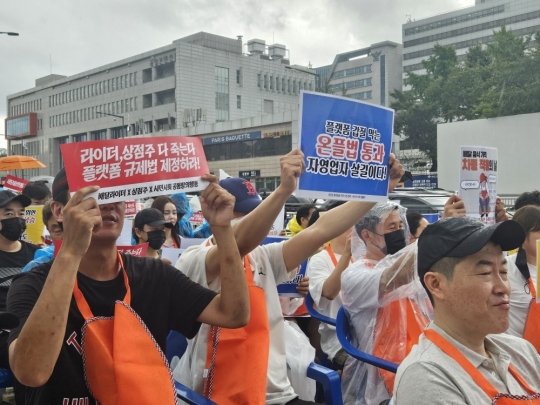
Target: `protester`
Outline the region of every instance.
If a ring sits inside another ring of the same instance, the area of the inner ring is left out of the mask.
[[[404,249],[409,238],[409,231],[405,216],[406,209],[392,202],[376,204],[355,226],[353,237],[353,254],[354,262],[342,273],[341,284],[341,300],[350,318],[355,344],[360,350],[396,362],[401,361],[416,341],[430,314],[430,308],[426,304],[427,299],[420,286],[413,283],[414,275],[415,247]],[[377,404],[390,398],[394,375],[349,357],[346,361],[342,376],[344,403],[369,404]],[[407,290],[398,288],[407,285]]]
[[[241,336],[215,339],[216,334],[203,327],[196,338],[189,342],[187,351],[176,368],[174,374],[177,380],[221,404],[260,403],[264,401],[269,404],[301,404],[288,379],[283,328],[284,324],[275,285],[288,279],[288,273],[294,270],[323,244],[344,232],[368,211],[373,203],[359,202],[348,202],[319,218],[317,222],[294,237],[283,242],[258,246],[268,233],[274,221],[292,192],[296,189],[297,179],[303,169],[303,154],[298,150],[294,150],[280,159],[281,173],[281,184],[262,202],[251,184],[240,179],[229,180],[228,190],[237,196],[235,208],[237,215],[246,215],[235,225],[235,234],[241,255],[245,255],[246,276],[250,281],[251,319]],[[177,264],[190,278],[214,290],[218,290],[223,278],[215,264],[215,248],[208,246],[191,247],[183,253]],[[402,175],[403,168],[391,154],[391,190]],[[213,383],[205,383],[205,377]],[[214,353],[215,348],[221,349]]]
[[[205,238],[211,236],[212,233],[209,224],[205,221],[194,229],[190,221],[193,213],[186,193],[181,192],[171,195],[171,199],[174,203],[177,209],[177,213],[180,217],[178,224],[179,235],[188,238]]]
[[[33,259],[25,265],[21,272],[26,272],[40,264],[49,262],[53,258],[55,246],[54,247],[54,242],[62,239],[63,231],[61,224],[57,221],[52,212],[51,203],[51,199],[44,204],[42,212],[43,220],[45,226],[49,234],[52,243],[35,251]]]
[[[177,209],[172,199],[166,196],[157,196],[150,207],[155,208],[161,211],[166,221],[170,223],[173,226],[171,227],[166,226],[164,229],[166,238],[164,244],[163,242],[163,247],[180,248],[181,242],[178,230],[178,216]]]
[[[536,243],[540,238],[540,206],[526,205],[516,211],[512,219],[521,225],[526,235],[524,243],[519,248],[517,252],[508,256],[508,276],[511,288],[509,322],[509,328],[507,332],[515,336],[523,337],[533,344],[538,351],[540,351],[540,305],[536,301],[537,271],[537,254]]]
[[[137,213],[134,219],[133,224],[132,235],[135,240],[136,244],[148,243],[148,247],[146,256],[153,258],[161,258],[161,249],[166,238],[165,230],[166,228],[171,229],[173,225],[170,222],[166,221],[161,211],[155,208],[145,208]]]
[[[34,181],[29,183],[22,189],[22,194],[28,197],[31,201],[31,205],[44,205],[51,197],[51,192],[49,188],[44,181]]]
[[[18,195],[8,190],[2,190],[0,193],[0,297],[0,311],[6,311],[6,299],[12,280],[33,257],[38,246],[25,242],[20,239],[26,227],[26,223],[23,217],[26,206],[30,205],[30,199],[23,195]],[[0,337],[0,368],[8,368],[8,350],[7,335],[3,334]]]
[[[529,192],[525,192],[518,196],[518,197],[515,201],[514,206],[514,210],[517,210],[516,211],[524,206],[529,205],[533,205],[540,206],[540,191],[536,190]]]
[[[63,243],[54,260],[16,278],[9,293],[8,308],[19,317],[21,325],[10,333],[10,364],[15,377],[26,386],[25,395],[27,404],[98,403],[138,403],[175,404],[175,393],[169,369],[163,353],[168,332],[172,328],[190,338],[197,333],[201,322],[232,328],[243,326],[249,318],[249,302],[241,261],[230,224],[235,199],[219,186],[214,176],[206,175],[201,178],[211,183],[202,193],[203,213],[214,228],[218,266],[223,274],[221,293],[217,294],[190,281],[174,268],[158,260],[119,254],[116,249],[116,240],[121,232],[124,219],[124,202],[97,205],[95,198],[85,198],[99,189],[95,186],[84,187],[70,197],[64,170],[56,176],[53,185],[53,213],[64,226]]]
[[[538,403],[540,384],[540,359],[534,347],[527,341],[503,333],[509,326],[509,297],[510,291],[505,258],[502,252],[518,247],[524,242],[524,233],[520,225],[513,221],[506,221],[485,227],[481,222],[466,218],[450,218],[428,226],[418,240],[418,275],[433,303],[434,309],[434,320],[420,337],[419,342],[398,368],[392,402],[397,405],[417,404],[489,404]]]
[[[317,211],[316,207],[312,204],[304,204],[298,208],[296,213],[289,221],[286,226],[286,232],[287,236],[294,236],[303,230],[308,227],[309,221],[313,213]]]
[[[308,264],[306,274],[309,278],[309,292],[320,313],[327,316],[335,319],[338,311],[342,303],[340,295],[341,285],[341,275],[351,262],[352,257],[351,250],[351,229],[349,229],[333,239],[325,245],[324,249],[311,257]],[[336,370],[343,369],[347,355],[339,343],[334,326],[321,322],[319,326],[320,342],[321,348],[333,365]]]

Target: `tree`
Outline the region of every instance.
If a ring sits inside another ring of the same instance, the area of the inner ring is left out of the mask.
[[[408,89],[404,91],[393,91],[392,96],[394,100],[391,106],[396,110],[395,132],[406,136],[405,146],[419,149],[427,153],[433,161],[432,170],[436,170],[436,127],[438,123],[536,112],[540,112],[540,52],[538,41],[534,42],[531,37],[521,38],[503,28],[494,34],[493,42],[484,47],[476,46],[469,49],[463,61],[459,63],[455,51],[452,47],[436,45],[430,58],[422,62],[426,71],[425,75],[410,73],[404,82]],[[540,38],[538,33],[535,38]]]

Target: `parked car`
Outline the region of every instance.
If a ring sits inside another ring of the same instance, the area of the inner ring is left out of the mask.
[[[423,214],[440,214],[444,209],[444,205],[448,199],[453,193],[449,191],[441,189],[430,189],[408,188],[398,188],[389,194],[389,199],[398,203],[410,211],[414,211]]]

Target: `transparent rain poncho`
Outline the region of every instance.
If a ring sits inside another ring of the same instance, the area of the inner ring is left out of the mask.
[[[377,233],[377,225],[385,222],[390,214],[397,210],[401,219],[405,233],[405,240],[409,240],[409,233],[405,215],[406,209],[394,203],[379,203],[374,206],[355,227],[352,238],[353,264],[342,274],[342,288],[341,292],[343,304],[348,313],[354,343],[360,350],[399,364],[417,341],[420,333],[432,317],[432,307],[428,297],[417,276],[416,263],[417,243],[409,245],[392,255],[388,255],[378,262],[366,258],[366,245],[358,235],[364,228]],[[346,362],[342,377],[343,396],[345,404],[378,404],[391,396],[393,386],[394,374],[356,360],[350,357]]]

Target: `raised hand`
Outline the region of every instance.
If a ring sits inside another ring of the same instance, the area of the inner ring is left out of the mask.
[[[400,180],[404,174],[405,171],[402,165],[393,153],[390,153],[389,160],[389,186],[388,191],[391,192],[398,185]]]
[[[212,228],[229,226],[231,221],[234,217],[234,213],[235,197],[218,185],[217,177],[212,175],[206,174],[201,179],[209,182],[208,186],[201,194],[200,199],[202,212],[205,218]]]
[[[444,206],[444,210],[442,216],[443,218],[458,217],[462,217],[466,215],[465,205],[463,200],[460,196],[454,194],[454,195],[450,196]]]
[[[304,154],[298,149],[293,149],[292,151],[285,155],[280,158],[280,167],[281,171],[280,175],[281,179],[280,187],[284,188],[290,195],[296,189],[298,176],[299,177],[304,169]]]
[[[506,212],[505,205],[501,198],[497,197],[496,199],[495,212],[495,218],[497,223],[505,221],[511,219],[510,215]]]
[[[100,188],[96,186],[89,186],[78,190],[70,199],[63,209],[62,213],[63,233],[63,237],[62,250],[82,256],[86,253],[90,244],[94,228],[102,224],[102,216],[98,204],[94,198],[84,198],[88,195],[97,191]]]

